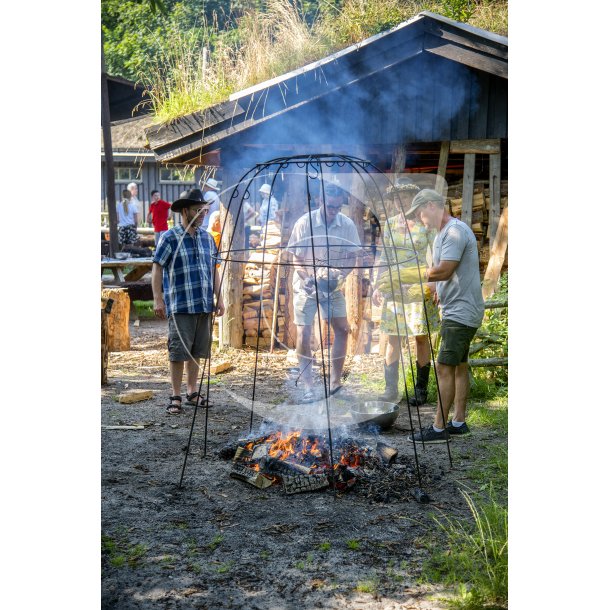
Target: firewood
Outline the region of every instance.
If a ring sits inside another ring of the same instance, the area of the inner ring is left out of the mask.
[[[377,444],[376,449],[381,458],[385,464],[390,464],[394,462],[398,454],[397,450],[390,446],[380,441]]]
[[[232,366],[232,362],[229,360],[224,360],[218,363],[210,365],[210,373],[214,375],[227,370]]]
[[[308,492],[318,490],[329,486],[328,477],[323,474],[316,474],[312,475],[287,475],[282,478],[284,491],[288,496],[296,493]]]
[[[136,389],[132,390],[129,390],[118,395],[118,403],[129,404],[142,401],[147,400],[153,397],[153,390],[141,390]]]
[[[263,489],[272,485],[274,481],[263,474],[245,466],[237,462],[233,462],[232,469],[230,475],[233,478],[244,481],[260,489]]]

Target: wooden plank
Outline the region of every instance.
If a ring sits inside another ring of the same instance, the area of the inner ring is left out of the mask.
[[[153,397],[153,391],[149,390],[133,389],[134,390],[129,390],[118,395],[118,402],[124,404],[130,404],[142,401],[147,400]]]
[[[152,270],[152,263],[149,267],[145,266],[138,266],[133,269],[128,273],[124,277],[125,281],[137,281],[141,279],[145,275]]]
[[[476,74],[469,74],[469,78],[464,82],[465,79],[455,79],[451,86],[452,107],[456,109],[455,114],[451,122],[451,140],[461,140],[469,138],[469,123],[470,111],[469,98],[471,87],[471,81],[476,78]]]
[[[427,38],[424,46],[424,50],[431,54],[436,55],[491,74],[508,80],[508,66],[506,61],[489,56],[484,55],[449,42],[444,43],[437,40],[431,42]]]
[[[448,158],[450,147],[450,141],[442,141],[441,146],[437,175],[435,187],[436,192],[446,197],[447,188],[446,190],[446,180],[445,180]]]
[[[508,242],[508,206],[506,206],[502,212],[496,235],[491,250],[489,262],[486,270],[482,286],[483,299],[488,300],[495,292],[505,258]]]
[[[472,211],[474,184],[475,162],[475,154],[467,153],[464,157],[464,173],[463,182],[462,203],[461,220],[470,226],[472,222]]]
[[[501,156],[499,152],[498,154],[491,154],[489,158],[489,197],[490,201],[489,210],[489,231],[488,236],[491,244],[494,241],[500,219],[501,209],[501,191],[500,187],[501,179]]]
[[[469,139],[467,140],[452,140],[450,144],[450,153],[461,154],[500,154],[500,139]]]
[[[440,24],[436,21],[426,23],[424,29],[427,35],[431,35],[448,42],[452,43],[456,43],[462,46],[467,47],[479,52],[494,56],[500,59],[508,60],[508,50],[507,45],[487,39],[476,38],[471,38],[469,34],[460,29],[450,27],[450,25]]]
[[[470,138],[487,138],[487,123],[489,104],[489,87],[490,75],[484,72],[479,72],[473,80],[471,84],[470,98],[473,102],[470,106]]]
[[[228,360],[224,360],[217,363],[210,365],[210,373],[213,375],[223,372],[229,369],[232,365],[232,361]]]

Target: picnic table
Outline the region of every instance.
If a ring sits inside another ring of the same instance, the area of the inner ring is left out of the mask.
[[[152,270],[153,257],[139,258],[116,259],[108,257],[104,257],[101,261],[102,276],[105,269],[111,269],[115,280],[119,283],[135,281],[141,279],[144,275]],[[127,274],[123,275],[123,270],[127,267],[133,268]]]

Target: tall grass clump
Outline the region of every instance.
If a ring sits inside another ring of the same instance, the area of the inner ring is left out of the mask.
[[[376,34],[387,30],[425,10],[443,14],[443,0],[330,0],[322,4],[315,14],[298,0],[266,0],[263,10],[249,9],[236,18],[227,19],[221,28],[216,19],[209,23],[205,20],[201,28],[181,32],[177,25],[169,27],[164,38],[172,43],[161,46],[140,72],[139,80],[144,85],[152,100],[152,109],[157,121],[166,122],[226,100],[231,94],[315,61]],[[468,22],[479,27],[507,33],[507,0],[479,0],[469,3]]]
[[[429,10],[431,2],[422,2],[398,0],[379,0],[375,2],[368,0],[346,0],[337,6],[331,5],[322,5],[321,16],[318,23],[318,29],[331,46],[336,49],[354,44],[378,33],[385,31],[414,16],[422,10]]]
[[[444,517],[434,519],[444,537],[443,542],[434,546],[431,558],[424,565],[423,576],[430,581],[443,583],[456,588],[457,595],[453,598],[446,600],[450,607],[461,610],[482,610],[503,609],[508,607],[508,517],[507,508],[495,498],[492,490],[484,500],[477,504],[469,494],[462,491],[472,517],[466,522],[454,518]]]

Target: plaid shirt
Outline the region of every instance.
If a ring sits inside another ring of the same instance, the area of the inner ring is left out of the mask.
[[[210,234],[199,226],[193,238],[182,226],[176,226],[162,235],[152,260],[163,268],[163,290],[167,315],[186,313],[190,314],[209,313],[214,310],[213,277],[214,264],[218,251]]]

